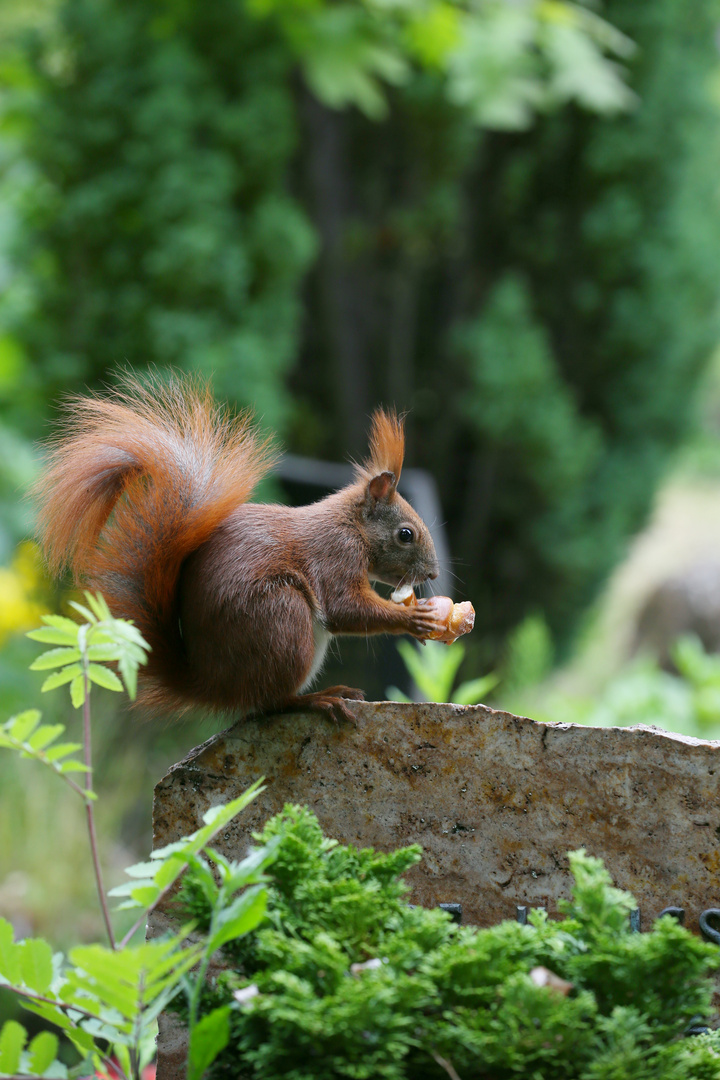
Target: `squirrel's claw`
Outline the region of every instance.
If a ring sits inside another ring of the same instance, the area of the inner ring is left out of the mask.
[[[446,621],[429,607],[422,607],[418,606],[410,609],[412,623],[410,633],[419,639],[429,638],[434,633],[445,631],[446,625]]]

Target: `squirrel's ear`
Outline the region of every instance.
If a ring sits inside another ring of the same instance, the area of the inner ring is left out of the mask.
[[[368,482],[367,489],[369,497],[376,502],[383,501],[389,501],[395,493],[397,482],[395,474],[390,471],[384,471],[372,477]]]

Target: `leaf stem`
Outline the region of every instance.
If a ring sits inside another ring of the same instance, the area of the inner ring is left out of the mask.
[[[65,1012],[72,1012],[80,1014],[86,1018],[106,1023],[102,1017],[78,1005],[51,998],[10,984],[3,983],[2,988],[28,1000],[51,1005]],[[113,1070],[121,1080],[129,1080],[119,1063],[111,1059],[96,1048],[96,1050],[107,1069],[109,1077]],[[74,1027],[80,1027],[69,1016],[68,1018]]]
[[[71,788],[74,791],[82,797],[84,801],[87,801],[85,791],[85,789],[81,788],[78,784],[69,777],[59,772],[58,774]],[[53,764],[49,763],[52,767]]]
[[[105,1024],[104,1018],[76,1004],[50,998],[32,991],[9,984],[3,983],[1,988],[28,1000],[51,1005],[65,1012],[73,1012]],[[117,1061],[105,1055],[95,1048],[111,1077],[113,1070],[121,1080],[130,1080]],[[79,1028],[78,1024],[73,1021],[71,1016],[67,1018],[73,1026]]]
[[[188,1014],[188,1042],[191,1047],[193,1034],[198,1021],[198,1015],[202,990],[206,977],[212,955],[210,945],[217,927],[217,913],[222,910],[222,906],[226,899],[224,886],[221,886],[214,908],[209,929],[205,942],[205,947],[200,961],[190,997]]]
[[[29,1000],[47,1004],[54,1006],[64,1011],[76,1012],[90,1019],[97,1020],[104,1023],[105,1022],[102,1017],[85,1009],[78,1005],[47,997],[38,993],[6,983],[1,983],[3,989]]]
[[[202,988],[204,984],[210,960],[210,950],[206,948],[200,962],[190,998],[189,1006],[188,1031],[190,1039],[192,1039],[192,1034],[197,1022],[197,1018],[199,1007]]]
[[[110,945],[113,950],[117,949],[105,893],[101,866],[99,859],[95,825],[93,801],[91,797],[85,797],[85,806],[89,838],[98,894],[100,904]],[[83,739],[85,763],[87,767],[84,786],[86,793],[92,793],[92,756],[90,704],[89,700],[90,686],[88,675],[88,660],[85,646],[83,652],[83,673],[84,689],[83,712]]]
[[[142,1026],[143,1008],[143,996],[145,987],[144,972],[140,978],[138,988],[138,999],[136,1013],[133,1025],[133,1036],[134,1040],[133,1044],[129,1049],[131,1067],[133,1080],[140,1080],[140,1073],[139,1069],[140,1057],[140,1043]]]
[[[4,736],[11,744],[10,748],[15,750],[33,759],[50,768],[74,791],[84,800],[86,800],[86,791],[81,787],[69,776],[61,771],[54,762],[48,760],[44,752],[40,752],[36,751],[26,743],[14,738],[9,733],[5,732]]]

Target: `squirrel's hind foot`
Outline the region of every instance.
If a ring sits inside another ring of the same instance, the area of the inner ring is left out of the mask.
[[[361,691],[342,686],[336,686],[320,691],[294,696],[286,701],[279,711],[304,710],[321,712],[327,715],[337,724],[345,721],[357,726],[356,717],[346,703],[346,699],[355,700],[363,700],[364,696]]]
[[[361,689],[349,687],[344,685],[335,685],[318,692],[325,696],[337,697],[350,700],[365,701],[365,694]]]

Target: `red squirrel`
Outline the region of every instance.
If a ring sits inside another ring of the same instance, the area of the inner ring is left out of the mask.
[[[215,404],[207,386],[183,377],[143,384],[126,376],[118,388],[105,396],[73,398],[61,433],[50,446],[47,466],[35,489],[40,503],[39,532],[48,563],[56,574],[69,568],[78,582],[102,592],[114,614],[133,620],[153,650],[141,681],[140,702],[146,706],[182,710],[192,706],[252,713],[291,708],[319,710],[335,718],[354,719],[346,700],[363,700],[363,692],[340,685],[309,693],[306,689],[319,673],[331,636],[405,632],[421,640],[443,628],[443,618],[428,603],[407,608],[380,597],[369,581],[416,585],[438,576],[438,561],[428,528],[397,491],[404,455],[404,426],[394,413],[379,409],[373,414],[368,459],[356,467],[354,483],[312,504],[300,507],[248,503],[253,488],[272,465],[275,456],[246,413],[235,418]]]

